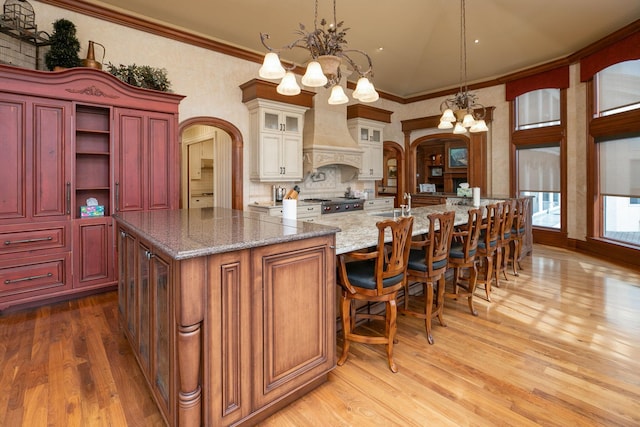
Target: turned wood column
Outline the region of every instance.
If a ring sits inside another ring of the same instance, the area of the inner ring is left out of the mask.
[[[177,335],[177,367],[179,372],[178,395],[178,425],[182,427],[198,427],[202,425],[202,379],[201,375],[202,333],[202,326],[204,318],[205,304],[204,288],[206,281],[205,256],[181,262],[179,285],[176,290],[176,296],[178,303],[176,307]]]

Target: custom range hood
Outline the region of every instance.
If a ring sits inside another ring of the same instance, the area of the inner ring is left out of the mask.
[[[319,167],[336,165],[347,166],[360,170],[362,166],[363,151],[350,133],[347,126],[347,108],[345,104],[339,105],[329,105],[324,97],[328,97],[328,90],[318,91],[314,98],[314,107],[305,113],[303,140],[303,166],[305,174],[316,172]]]

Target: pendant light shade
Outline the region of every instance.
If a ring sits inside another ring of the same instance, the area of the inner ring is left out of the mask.
[[[451,121],[441,120],[438,126],[438,129],[451,129],[454,127],[452,122]]]
[[[293,72],[289,71],[285,75],[279,85],[277,86],[276,91],[282,95],[291,96],[298,95],[301,91],[301,89],[297,83],[295,76]]]
[[[259,77],[267,79],[280,79],[284,77],[286,73],[285,69],[283,67],[277,54],[273,52],[268,52],[265,56],[262,66],[259,71]]]
[[[328,103],[331,105],[338,105],[343,104],[348,102],[349,100],[344,91],[341,85],[334,85],[331,90],[331,94]]]
[[[473,116],[469,113],[467,113],[464,117],[462,122],[462,126],[466,128],[469,128],[475,124],[475,120]]]
[[[465,134],[467,131],[467,129],[459,122],[458,121],[455,125],[453,132],[455,134]]]
[[[301,79],[302,84],[309,87],[321,87],[327,84],[327,77],[323,74],[321,66],[319,62],[315,61],[311,61],[307,66],[305,75]]]
[[[361,77],[358,81],[355,89],[352,95],[355,98],[362,101],[362,98],[372,97],[375,90],[372,85],[366,77]]]
[[[446,122],[454,123],[456,120],[456,118],[454,114],[452,109],[448,108],[444,111],[444,112],[441,118],[441,121]]]
[[[470,129],[470,132],[475,133],[483,132],[487,132],[488,130],[485,120],[482,119],[477,121],[476,122]]]

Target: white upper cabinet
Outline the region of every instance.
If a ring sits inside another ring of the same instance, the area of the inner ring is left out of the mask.
[[[303,177],[302,158],[304,114],[307,108],[263,99],[254,99],[247,103],[250,112],[251,132],[251,164],[250,175],[251,179],[265,182],[300,181]]]

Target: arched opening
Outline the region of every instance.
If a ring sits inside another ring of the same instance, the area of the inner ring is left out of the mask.
[[[403,194],[405,191],[405,158],[403,146],[394,141],[383,141],[383,179],[377,193],[378,197],[391,196],[395,196],[395,206],[398,207]]]
[[[455,192],[460,182],[469,182],[469,138],[464,135],[448,134],[432,134],[415,139],[410,146],[411,158],[414,162],[414,173],[410,178],[409,188],[416,192],[421,192],[428,188],[437,192],[450,193]],[[435,187],[427,187],[420,184],[431,184]]]
[[[197,159],[197,153],[188,147],[193,144],[202,143],[206,146],[210,136],[216,134],[221,145],[216,148],[214,140],[214,150],[218,155],[219,171],[213,165],[211,175],[214,179],[213,186],[218,185],[221,191],[217,199],[224,205],[230,204],[230,208],[243,210],[243,138],[238,128],[232,124],[222,119],[211,117],[195,117],[186,120],[179,125],[179,135],[181,147],[181,208],[189,208],[191,195],[189,191],[191,178],[189,167],[189,157]],[[207,170],[209,159],[208,154],[199,158]],[[195,192],[209,186],[199,186],[193,180]],[[215,191],[212,189],[214,200],[216,200]],[[212,164],[216,164],[215,153]],[[206,177],[210,171],[204,171]],[[216,173],[219,179],[215,182]],[[196,133],[190,130],[197,129]],[[225,171],[225,167],[231,170]]]

